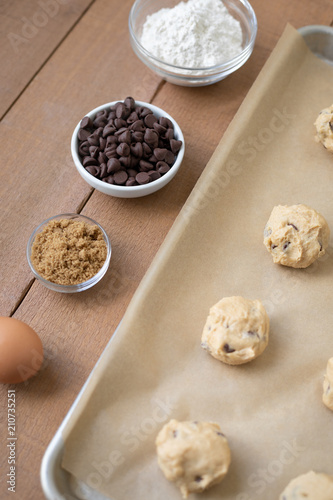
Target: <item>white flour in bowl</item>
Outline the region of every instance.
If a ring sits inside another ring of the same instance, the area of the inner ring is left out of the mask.
[[[200,68],[212,66],[231,59],[242,51],[242,32],[240,24],[229,12],[220,0],[189,0],[185,2],[182,1],[173,8],[164,8],[151,15],[147,16],[140,41],[142,46],[153,55],[164,62],[177,66],[189,68]]]

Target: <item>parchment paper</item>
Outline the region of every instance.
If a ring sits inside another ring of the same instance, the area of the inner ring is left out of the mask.
[[[333,414],[322,404],[322,384],[328,358],[333,356],[333,310],[332,305],[333,247],[329,247],[327,255],[308,269],[293,269],[275,265],[263,244],[263,229],[274,205],[305,203],[322,213],[333,231],[333,156],[314,140],[314,122],[319,111],[333,103],[333,69],[311,54],[297,31],[289,25],[233,120],[158,253],[129,306],[118,331],[105,353],[67,429],[63,467],[84,483],[115,500],[181,499],[177,488],[166,480],[157,465],[154,441],[159,430],[169,419],[217,421],[228,438],[232,454],[232,463],[228,474],[221,484],[190,498],[229,500],[275,500],[293,477],[311,469],[333,474]],[[269,345],[264,353],[253,362],[240,366],[228,366],[212,358],[200,345],[201,332],[210,307],[222,297],[233,295],[262,299],[270,318],[271,328]]]

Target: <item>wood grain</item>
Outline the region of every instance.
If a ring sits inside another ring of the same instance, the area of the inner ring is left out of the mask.
[[[12,107],[0,125],[3,148],[0,176],[1,271],[0,314],[9,315],[14,311],[16,317],[26,322],[39,333],[45,349],[45,362],[39,375],[27,383],[16,386],[18,427],[17,468],[17,498],[39,500],[44,498],[40,485],[39,472],[41,460],[47,446],[121,319],[127,306],[162,242],[227,127],[288,22],[297,27],[308,24],[330,24],[332,17],[332,0],[324,0],[319,4],[306,0],[266,2],[262,0],[253,0],[252,4],[257,14],[259,27],[255,49],[248,63],[235,74],[213,86],[193,89],[162,83],[133,54],[128,40],[127,19],[132,1],[97,0],[66,37]],[[177,177],[160,192],[141,199],[125,200],[108,197],[96,191],[92,193],[76,172],[70,157],[69,143],[72,130],[86,112],[102,103],[123,98],[129,95],[144,101],[151,101],[171,114],[181,126],[186,140],[185,158]],[[33,280],[25,258],[25,247],[32,228],[47,217],[62,212],[80,210],[83,205],[83,213],[99,221],[111,237],[112,253],[110,269],[102,281],[91,290],[70,296],[50,292]],[[1,470],[6,471],[6,427],[1,425],[2,448],[0,455]],[[2,406],[0,412],[1,423],[7,421],[5,408],[8,386],[1,388]],[[7,23],[11,22],[11,10],[2,9],[1,13]],[[9,496],[2,476],[0,498]]]
[[[93,0],[31,0],[24,2],[17,0],[3,0],[0,5],[0,35],[2,41],[0,45],[0,58],[2,65],[0,77],[0,90],[1,94],[0,105],[0,117],[2,117],[52,54],[84,13]]]

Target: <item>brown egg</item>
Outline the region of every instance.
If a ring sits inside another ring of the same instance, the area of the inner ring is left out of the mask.
[[[13,318],[0,316],[0,383],[17,383],[25,381],[37,373],[41,366],[43,361],[43,350],[42,343],[36,332],[29,326],[23,322]]]

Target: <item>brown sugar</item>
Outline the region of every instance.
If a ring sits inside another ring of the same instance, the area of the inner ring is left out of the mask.
[[[75,285],[86,281],[98,273],[105,261],[107,256],[107,246],[100,228],[96,225],[92,225],[85,222],[71,219],[50,220],[42,231],[36,235],[32,248],[31,255],[31,261],[36,271],[45,279],[54,283],[65,285]]]

